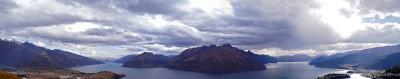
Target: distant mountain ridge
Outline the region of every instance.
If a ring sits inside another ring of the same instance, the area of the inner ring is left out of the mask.
[[[0,64],[3,65],[17,68],[38,69],[58,69],[70,67],[81,66],[86,65],[99,64],[103,63],[103,62],[90,58],[71,53],[69,52],[56,49],[52,50],[41,47],[39,47],[33,44],[27,42],[23,43],[13,40],[10,41],[6,40],[1,40],[0,38]]]
[[[255,54],[249,50],[249,51],[246,52],[255,60],[263,64],[272,63],[277,63],[278,61],[278,59],[274,57],[268,55],[260,54]]]
[[[353,51],[348,52],[344,53],[336,54],[326,57],[319,57],[309,62],[310,65],[314,65],[318,67],[322,67],[339,68],[366,68],[368,69],[372,67],[365,67],[371,65],[371,63],[376,62],[378,62],[379,59],[387,55],[394,54],[392,53],[400,52],[400,45],[395,45],[393,46],[389,46],[377,47],[368,49]]]
[[[243,71],[262,70],[266,70],[266,66],[263,64],[272,63],[276,63],[277,59],[271,56],[267,55],[261,55],[255,54],[250,51],[244,51],[235,47],[233,47],[229,44],[224,44],[220,46],[213,45],[191,48],[187,49],[178,55],[171,55],[167,56],[159,54],[154,54],[147,52],[145,52],[139,55],[128,55],[121,58],[114,62],[126,62],[121,66],[125,67],[142,68],[146,68],[161,67],[173,69],[196,72],[239,72]]]
[[[277,58],[277,61],[282,62],[301,62],[310,61],[314,59],[315,58],[317,57],[315,56],[311,56],[304,54],[298,54],[290,56],[288,55],[275,57]]]
[[[154,54],[149,52],[145,52],[143,53],[138,55],[131,60],[125,62],[122,66],[122,67],[126,67],[141,68],[148,68],[161,67],[165,64],[169,62],[172,59],[168,57],[160,54]]]
[[[117,63],[124,63],[133,59],[138,55],[136,54],[130,54],[132,55],[127,55],[115,60],[114,62]],[[167,57],[171,58],[171,59],[177,56],[178,55],[167,55]]]

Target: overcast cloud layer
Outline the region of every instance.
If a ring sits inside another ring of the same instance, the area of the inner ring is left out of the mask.
[[[385,17],[398,18],[400,17],[399,1],[395,0],[0,0],[0,35],[2,39],[16,39],[23,42],[26,41],[31,42],[37,45],[54,49],[61,49],[82,55],[93,57],[109,57],[116,58],[130,54],[136,54],[147,51],[169,55],[178,54],[187,48],[213,44],[218,45],[228,43],[245,50],[252,50],[256,53],[276,56],[297,54],[326,55],[343,52],[351,50],[362,49],[380,46],[395,45],[400,43],[400,25],[392,20],[385,19]]]

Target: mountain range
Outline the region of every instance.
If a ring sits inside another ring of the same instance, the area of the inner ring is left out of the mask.
[[[187,71],[200,72],[238,72],[242,71],[261,70],[265,70],[266,68],[267,67],[263,64],[266,62],[258,60],[259,59],[263,56],[259,56],[251,52],[246,52],[240,49],[233,47],[229,44],[223,44],[225,45],[218,46],[214,45],[191,48],[187,49],[174,58],[164,66],[167,68],[181,70]]]
[[[277,61],[282,62],[301,62],[310,61],[316,58],[318,56],[311,56],[304,54],[298,54],[294,55],[288,55],[280,56],[276,57]]]
[[[400,45],[395,45],[393,46],[388,46],[378,47],[361,50],[351,51],[344,53],[335,54],[330,56],[325,57],[321,56],[309,62],[310,65],[314,65],[318,67],[322,67],[339,68],[356,68],[375,69],[386,69],[396,65],[399,65],[400,63],[397,63],[399,55],[395,52],[400,52]]]
[[[99,64],[103,63],[103,62],[90,58],[75,54],[65,51],[57,49],[52,50],[42,47],[40,47],[28,42],[23,43],[13,40],[1,40],[0,38],[0,63],[3,67],[12,68],[33,69],[60,69],[69,67],[73,67],[87,65]]]
[[[124,62],[123,67],[146,68],[158,67],[162,67],[172,69],[196,72],[238,72],[242,71],[261,70],[266,70],[266,66],[263,64],[270,63],[276,63],[277,59],[271,56],[267,55],[261,55],[255,54],[250,51],[244,51],[235,47],[233,47],[229,44],[223,44],[225,45],[218,46],[214,45],[191,48],[187,49],[175,57],[175,55],[166,56],[159,54],[154,54],[147,52],[137,55],[129,55],[121,58],[114,62]]]
[[[141,54],[126,62],[122,65],[122,67],[126,67],[141,68],[147,68],[160,67],[165,64],[169,62],[172,59],[168,57],[160,54],[154,54],[149,52],[145,52]]]

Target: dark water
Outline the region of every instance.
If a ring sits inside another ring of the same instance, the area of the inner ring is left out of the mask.
[[[73,70],[77,70],[83,72],[92,73],[102,71],[111,71],[117,73],[124,74],[128,75],[122,79],[313,79],[319,76],[322,76],[329,73],[344,73],[348,70],[338,69],[319,68],[308,65],[307,62],[280,62],[271,64],[267,64],[267,70],[257,71],[240,72],[228,73],[208,73],[190,72],[161,68],[131,68],[121,67],[122,64],[108,62],[105,64],[94,65],[69,68]],[[350,74],[352,78],[350,79],[361,79],[360,74]]]

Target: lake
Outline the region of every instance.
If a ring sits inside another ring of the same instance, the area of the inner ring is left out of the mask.
[[[111,71],[116,73],[128,75],[122,79],[312,79],[325,75],[329,73],[344,73],[349,70],[340,69],[320,68],[309,65],[307,62],[282,62],[266,64],[268,70],[254,71],[243,72],[223,73],[210,73],[190,72],[177,70],[161,68],[131,68],[121,67],[122,64],[118,63],[107,62],[104,64],[92,65],[86,66],[74,67],[70,69],[88,73],[92,73],[102,71]],[[360,77],[360,74],[355,73],[353,74],[349,74],[352,78],[349,79],[362,79],[366,77]]]

